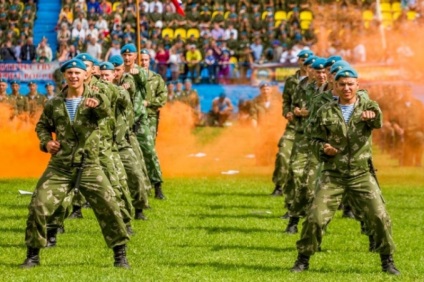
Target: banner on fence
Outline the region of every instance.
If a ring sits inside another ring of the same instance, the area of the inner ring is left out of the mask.
[[[10,80],[18,80],[22,82],[34,81],[38,82],[49,81],[53,80],[53,74],[55,70],[59,67],[59,62],[44,63],[0,63],[0,77]]]

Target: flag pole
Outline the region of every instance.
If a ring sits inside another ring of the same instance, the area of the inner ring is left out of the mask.
[[[385,30],[382,19],[382,13],[380,4],[381,2],[382,1],[378,0],[376,2],[376,8],[377,18],[380,24],[379,28],[381,39],[382,46],[383,50],[386,50],[387,45],[386,40],[385,34]]]
[[[137,49],[137,64],[140,65],[140,51],[141,47],[140,29],[140,7],[139,0],[136,0],[136,35],[137,45],[136,43]]]

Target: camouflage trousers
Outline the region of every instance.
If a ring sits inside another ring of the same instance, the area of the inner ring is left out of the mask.
[[[294,200],[290,197],[292,194],[289,188],[291,187],[285,185],[287,181],[289,176],[289,172],[290,158],[293,146],[294,136],[294,129],[290,128],[286,128],[286,129],[283,135],[280,139],[278,145],[279,150],[276,155],[275,166],[272,179],[273,183],[280,186],[284,188],[283,192],[285,197],[285,205],[287,208],[288,204]]]
[[[76,168],[48,166],[46,170],[38,182],[36,188],[29,205],[29,213],[27,223],[25,240],[27,246],[35,248],[42,248],[46,246],[47,242],[47,222],[61,205],[71,189],[76,177]],[[84,167],[80,187],[80,191],[91,205],[98,221],[108,247],[112,248],[119,245],[126,244],[129,239],[125,224],[119,211],[120,210],[115,193],[109,181],[101,169],[98,165]]]
[[[149,178],[152,184],[161,183],[163,182],[162,178],[162,174],[158,157],[155,148],[154,139],[151,134],[147,120],[143,120],[135,133],[144,158]]]
[[[295,207],[294,203],[300,201],[298,197],[302,197],[302,186],[304,182],[304,176],[305,170],[309,155],[308,141],[304,134],[296,133],[293,147],[292,152],[290,157],[289,172],[288,179],[283,189],[286,190],[290,200],[285,202],[289,205],[288,206],[289,215],[295,217],[300,217],[299,210],[294,208]]]
[[[150,130],[150,132],[153,138],[154,144],[155,144],[158,132],[159,118],[159,114],[155,115],[148,115],[148,126]]]
[[[324,229],[331,220],[344,196],[347,195],[352,208],[359,213],[365,224],[370,230],[373,235],[379,254],[388,255],[393,253],[395,248],[391,232],[391,221],[385,207],[385,203],[378,185],[374,177],[368,172],[363,173],[355,176],[346,176],[330,174],[327,172],[323,172],[319,181],[320,189],[317,190],[313,201],[303,225],[301,233],[301,238],[297,242],[297,248],[299,253],[307,256],[313,255],[321,244],[324,231]]]
[[[128,146],[119,146],[119,155],[126,173],[127,182],[129,190],[132,200],[132,204],[135,209],[144,209],[149,207],[148,200],[147,191],[145,185],[145,175],[143,174],[142,165],[139,159],[129,143],[125,142]]]
[[[131,132],[129,136],[129,141],[138,161],[139,161],[142,171],[143,176],[143,180],[146,191],[148,191],[153,188],[152,187],[149,177],[146,165],[145,159],[141,150],[139,143],[135,134]]]

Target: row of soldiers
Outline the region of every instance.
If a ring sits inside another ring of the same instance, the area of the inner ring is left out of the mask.
[[[40,264],[39,252],[41,248],[55,246],[57,242],[57,234],[65,219],[71,214],[75,217],[81,217],[81,205],[86,201],[92,207],[101,228],[106,243],[114,252],[114,265],[118,267],[129,268],[129,264],[126,258],[126,244],[133,232],[131,222],[133,218],[140,220],[146,219],[143,210],[150,208],[147,191],[154,187],[156,199],[165,199],[161,186],[163,181],[158,157],[155,148],[155,143],[158,127],[160,108],[166,103],[167,95],[165,84],[160,75],[149,70],[150,56],[146,49],[138,51],[134,44],[127,44],[121,48],[121,55],[112,56],[109,61],[99,64],[96,59],[86,53],[80,54],[75,58],[64,63],[60,69],[67,84],[58,95],[46,102],[40,118],[36,125],[36,132],[40,142],[40,149],[52,155],[45,172],[39,180],[30,203],[26,232],[27,257],[21,267],[30,268]],[[140,65],[135,64],[140,55]]]
[[[377,102],[370,100],[367,90],[359,89],[358,74],[350,64],[337,55],[326,59],[315,56],[310,50],[303,50],[298,55],[299,70],[286,80],[283,96],[283,115],[288,121],[284,133],[279,142],[273,181],[275,185],[274,195],[284,194],[289,221],[286,232],[292,234],[297,233],[297,226],[300,218],[305,217],[300,238],[297,242],[298,257],[291,271],[300,272],[308,269],[310,257],[316,252],[321,250],[322,239],[327,227],[341,203],[350,206],[355,218],[361,222],[361,232],[369,237],[370,251],[380,253],[383,271],[395,275],[400,274],[393,262],[394,245],[391,230],[391,224],[375,174],[372,161],[372,131],[382,127],[383,123],[382,113]]]
[[[29,93],[25,96],[20,93],[20,82],[17,80],[11,80],[9,83],[5,78],[0,78],[0,103],[6,105],[10,108],[10,121],[18,117],[34,119],[44,106],[47,100],[52,99],[55,95],[55,86],[51,83],[46,83],[46,95],[38,94],[37,88],[37,84],[33,81],[28,82],[29,89]],[[11,89],[11,93],[9,96],[6,92],[9,84],[10,82]]]

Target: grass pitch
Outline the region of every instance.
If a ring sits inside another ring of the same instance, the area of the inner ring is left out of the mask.
[[[394,168],[385,170],[381,178],[388,209],[393,221],[393,235],[398,248],[394,260],[403,274],[398,278],[382,273],[378,254],[369,253],[367,237],[360,234],[359,224],[353,220],[342,219],[339,211],[330,225],[323,243],[323,251],[312,257],[309,271],[293,275],[289,270],[296,257],[295,243],[300,235],[287,235],[282,232],[288,222],[279,218],[283,213],[281,197],[276,198],[268,196],[273,187],[267,176],[234,175],[211,178],[179,178],[169,179],[164,187],[168,199],[164,201],[151,200],[153,209],[147,212],[149,221],[134,221],[135,234],[128,245],[128,258],[132,268],[127,270],[113,268],[113,252],[106,247],[91,209],[83,209],[84,220],[66,220],[66,233],[58,236],[58,247],[41,250],[41,266],[28,270],[22,270],[17,267],[25,258],[24,232],[29,196],[18,196],[18,189],[32,191],[37,180],[0,180],[0,217],[1,221],[0,266],[2,281],[207,281],[420,281],[424,281],[424,248],[422,242],[423,235],[424,197],[423,177],[420,169],[401,169]],[[398,178],[409,172],[406,184],[401,184]]]

